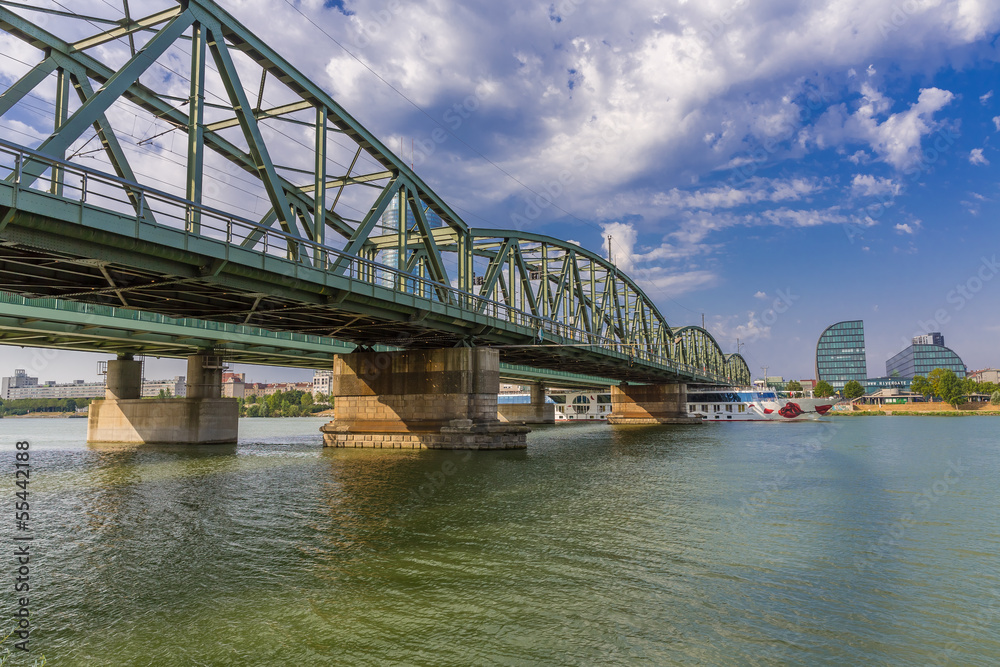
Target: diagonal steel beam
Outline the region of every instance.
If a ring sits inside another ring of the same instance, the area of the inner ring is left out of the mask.
[[[118,139],[111,125],[104,114],[101,114],[94,123],[94,128],[103,147],[117,175],[121,178],[134,182],[138,182],[131,168]],[[72,82],[80,100],[84,102],[95,94],[88,78],[73,62],[70,66]],[[138,216],[140,213],[145,221],[151,223],[156,222],[152,213],[147,207],[142,207],[138,194],[129,189],[125,190]]]
[[[343,250],[343,254],[339,256],[330,269],[334,274],[343,274],[347,268],[350,256],[357,256],[366,243],[369,235],[404,182],[398,178],[393,178],[374,203],[364,219],[351,236]]]
[[[55,60],[51,56],[46,58],[32,68],[0,96],[0,117],[4,114],[37,86],[56,69],[57,65]]]
[[[256,120],[250,111],[251,107],[224,38],[221,26],[215,22],[208,24],[201,22],[208,30],[208,45],[225,88],[239,120],[241,129],[266,192],[279,221],[283,227],[294,226],[294,220],[290,219],[290,209],[283,186],[278,177]]]
[[[408,205],[413,212],[422,245],[427,254],[429,271],[431,275],[431,279],[446,285],[450,285],[450,279],[441,257],[440,250],[435,242],[433,234],[419,201],[412,190],[406,189]]]
[[[85,130],[96,122],[119,97],[138,80],[139,76],[149,68],[194,21],[191,11],[186,11],[174,18],[163,28],[121,69],[112,76],[96,94],[88,98],[64,124],[41,144],[36,150],[54,157],[64,154],[71,144],[79,138]],[[45,170],[45,166],[36,161],[30,161],[22,171],[21,184],[28,188]]]

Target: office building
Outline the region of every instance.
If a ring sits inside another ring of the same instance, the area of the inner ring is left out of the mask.
[[[822,333],[817,343],[816,356],[816,377],[818,381],[827,381],[835,390],[842,390],[845,384],[855,379],[863,384],[867,376],[867,368],[863,322],[859,320],[840,322],[830,326]]]
[[[895,355],[886,362],[886,369],[887,375],[911,379],[917,375],[926,377],[930,372],[938,368],[951,370],[960,377],[964,377],[967,372],[967,368],[958,355],[950,349],[944,346],[944,337],[939,333],[915,337],[914,343]],[[918,341],[935,340],[940,343],[928,344]]]

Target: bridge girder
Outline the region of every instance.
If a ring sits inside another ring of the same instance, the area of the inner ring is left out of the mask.
[[[618,363],[724,382],[749,383],[749,370],[740,355],[725,355],[710,333],[696,326],[674,330],[636,282],[604,258],[575,244],[527,232],[470,228],[413,170],[316,85],[211,0],[178,0],[178,6],[137,19],[119,16],[87,17],[0,0],[0,28],[39,49],[39,61],[0,96],[0,115],[22,111],[24,98],[55,75],[58,92],[50,134],[23,146],[2,142],[11,203],[0,223],[0,231],[14,219],[19,191],[43,189],[78,205],[80,219],[96,206],[135,217],[135,240],[157,226],[182,231],[185,252],[200,239],[225,240],[225,253],[204,258],[195,270],[161,261],[166,268],[150,272],[108,252],[99,277],[91,266],[88,289],[69,293],[59,282],[84,275],[72,268],[84,260],[70,252],[36,256],[11,251],[4,262],[51,262],[54,277],[36,273],[54,296],[176,313],[182,305],[193,313],[214,313],[228,322],[265,318],[265,309],[286,314],[266,321],[298,331],[310,330],[307,321],[344,302],[343,288],[331,288],[331,279],[344,278],[361,290],[352,313],[337,312],[332,320],[345,334],[366,316],[368,327],[391,326],[412,331],[419,342],[424,310],[405,317],[398,303],[378,303],[376,287],[460,313],[450,318],[438,313],[434,325],[447,340],[504,346],[513,363],[537,362],[557,342],[565,359],[592,357],[597,348]],[[318,287],[268,285],[237,267],[240,250],[288,261],[295,275],[310,269],[324,275]],[[138,164],[174,153],[161,138],[184,136],[180,178],[152,189]],[[92,139],[98,138],[104,171],[80,167],[78,158]],[[58,36],[10,9],[60,16]],[[249,194],[264,203],[264,217],[234,214]],[[156,305],[168,284],[182,292],[174,307]],[[38,223],[32,233],[21,227],[18,244],[49,223]],[[184,97],[168,83],[188,78]],[[188,65],[189,78],[175,70],[177,61]],[[69,85],[77,91],[78,105],[69,100]],[[308,144],[295,138],[308,130]],[[137,122],[147,129],[136,137]],[[210,195],[219,208],[205,205]]]

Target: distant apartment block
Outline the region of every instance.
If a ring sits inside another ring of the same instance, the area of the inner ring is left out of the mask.
[[[332,388],[332,384],[333,370],[315,370],[312,382],[312,391],[314,396],[319,394],[330,395]]]
[[[290,382],[286,383],[246,383],[244,387],[244,397],[254,396],[259,397],[268,396],[278,392],[285,392],[297,390],[309,393],[313,393],[313,384],[309,382],[305,382],[295,383]]]
[[[222,376],[222,391],[221,396],[224,398],[244,398],[246,395],[245,391],[246,387],[245,378],[245,373],[224,372]]]
[[[17,369],[13,376],[5,377],[0,380],[0,397],[4,400],[39,399],[103,399],[105,395],[105,382],[87,382],[80,380],[61,384],[54,381],[38,382],[38,378],[27,376],[25,369]],[[176,376],[171,380],[143,380],[142,397],[157,397],[162,389],[174,397],[182,397],[186,395],[185,376]]]
[[[973,371],[968,374],[969,378],[976,382],[983,383],[990,382],[988,383],[1000,384],[1000,370],[994,369],[984,369],[982,370]]]

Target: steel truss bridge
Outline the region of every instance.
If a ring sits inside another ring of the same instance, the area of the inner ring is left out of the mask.
[[[509,365],[628,381],[750,384],[750,369],[739,354],[725,354],[709,332],[699,327],[672,328],[636,282],[598,254],[559,239],[520,231],[471,228],[398,157],[323,91],[222,9],[208,0],[161,1],[162,8],[147,16],[133,19],[126,0],[120,13],[104,2],[104,15],[82,15],[0,0],[0,29],[34,47],[35,59],[0,97],[1,130],[10,138],[0,142],[0,290],[29,299],[48,299],[225,326],[395,348],[494,346]],[[74,349],[134,349],[113,336],[63,334],[72,336]],[[0,342],[15,343],[19,325],[3,327]],[[216,336],[238,356],[245,341]],[[263,363],[285,363],[296,354],[281,353]]]

